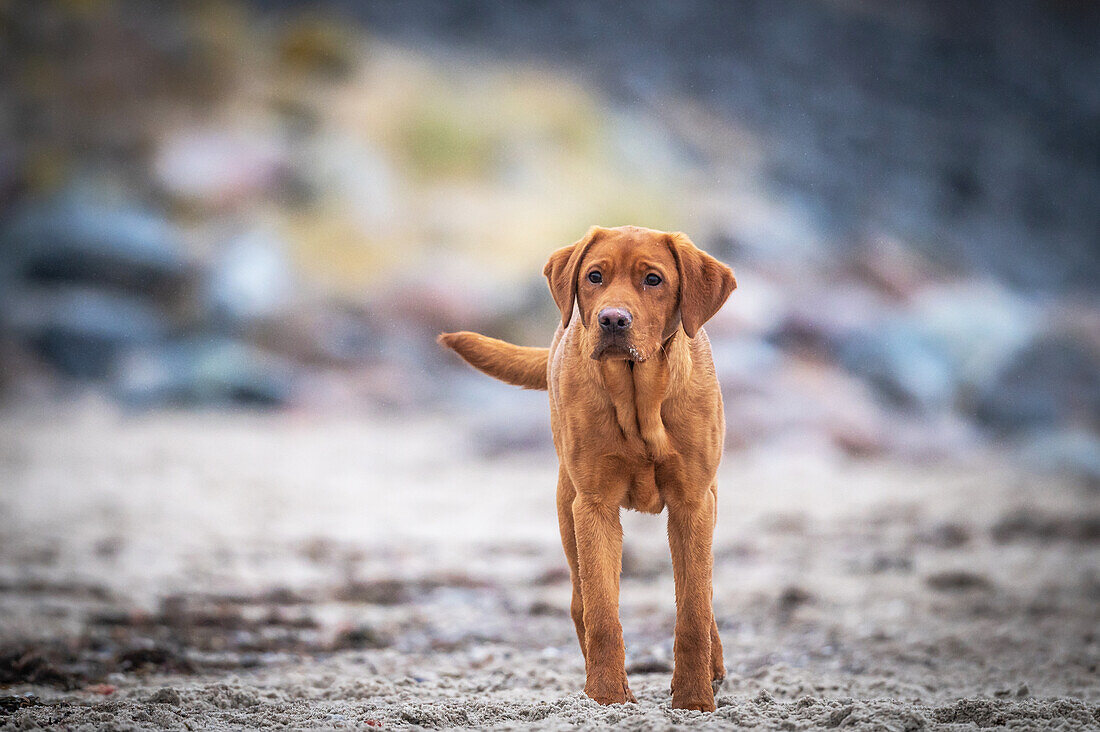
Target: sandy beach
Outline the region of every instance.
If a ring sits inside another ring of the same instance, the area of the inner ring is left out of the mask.
[[[569,587],[554,520],[554,455],[532,452],[492,459],[472,458],[462,422],[211,413],[124,415],[93,402],[58,410],[9,410],[0,419],[0,647],[0,729],[85,729],[388,728],[615,728],[912,729],[990,727],[1081,729],[1100,727],[1100,572],[1100,495],[1077,484],[1020,474],[992,452],[963,465],[933,466],[857,460],[815,449],[729,452],[721,469],[714,600],[729,670],[713,715],[669,709],[674,592],[662,517],[626,514],[622,604],[628,671],[639,704],[601,707],[583,696],[583,665],[567,612]]]

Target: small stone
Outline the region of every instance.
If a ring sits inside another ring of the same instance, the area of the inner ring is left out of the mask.
[[[147,700],[150,703],[177,705],[182,704],[182,698],[177,690],[169,687],[163,687],[151,695]]]

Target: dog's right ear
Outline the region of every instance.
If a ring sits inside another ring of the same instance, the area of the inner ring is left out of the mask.
[[[589,247],[605,230],[600,227],[592,226],[584,237],[572,245],[559,249],[552,253],[542,272],[547,279],[552,296],[562,314],[562,328],[567,327],[570,321],[576,299],[578,272],[580,264]]]

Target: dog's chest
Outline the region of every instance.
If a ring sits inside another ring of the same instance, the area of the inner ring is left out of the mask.
[[[653,460],[660,460],[671,456],[672,450],[664,425],[661,412],[669,381],[668,365],[662,360],[654,359],[650,361],[637,363],[622,361],[603,362],[600,369],[605,393],[623,441],[625,452],[645,456]]]
[[[631,472],[627,490],[621,503],[624,507],[648,513],[658,513],[664,509],[664,502],[655,478],[655,461],[669,458],[673,452],[665,430],[661,415],[661,406],[667,385],[667,370],[662,374],[663,363],[631,364],[625,362],[602,363],[602,376],[611,411],[619,433],[619,442],[625,469]]]

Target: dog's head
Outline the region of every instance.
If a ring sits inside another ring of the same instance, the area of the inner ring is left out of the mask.
[[[693,338],[701,326],[715,314],[737,285],[731,269],[699,249],[682,233],[667,233],[636,227],[602,228],[593,226],[581,240],[552,254],[544,269],[552,295],[561,312],[563,327],[568,325],[576,308],[592,358],[644,361],[653,355],[681,324],[688,337]]]

